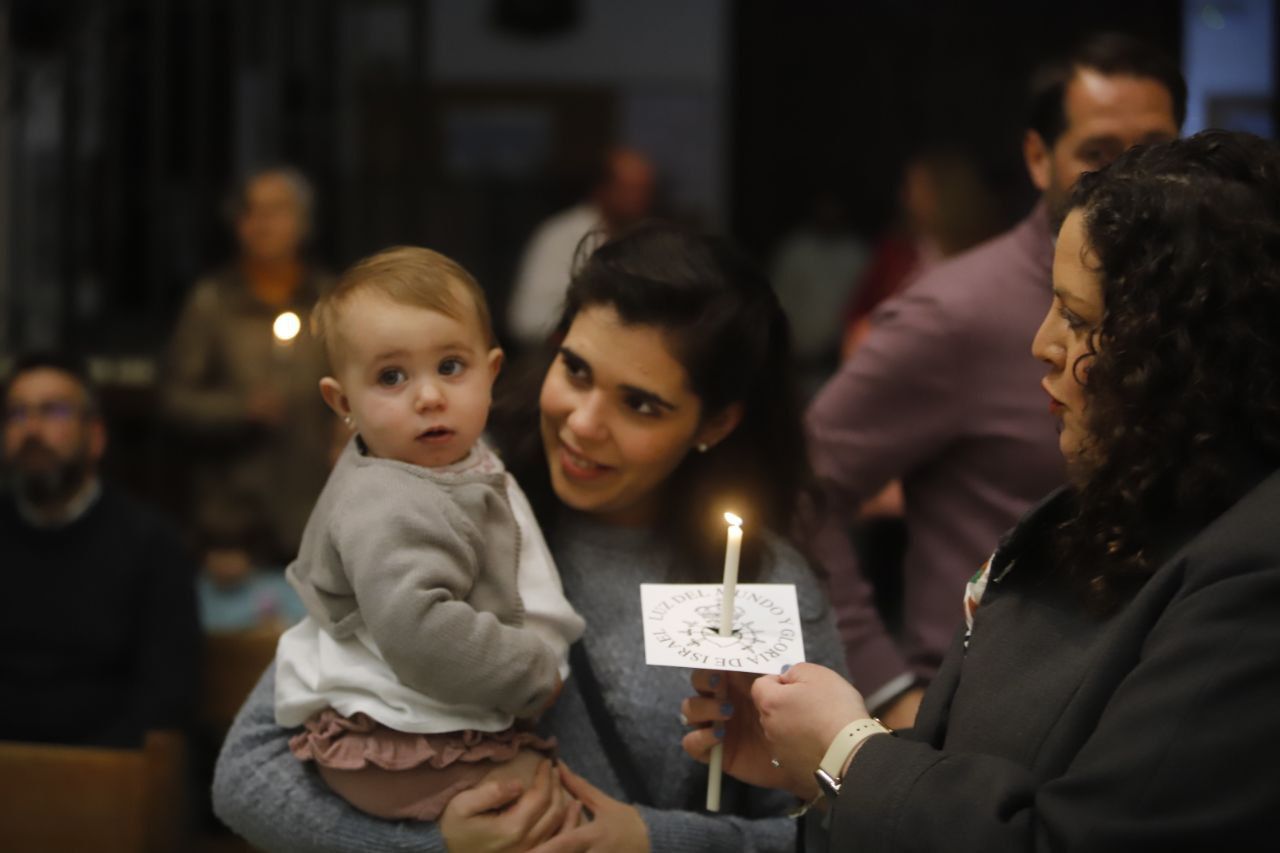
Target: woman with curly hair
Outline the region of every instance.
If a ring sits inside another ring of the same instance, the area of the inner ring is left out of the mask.
[[[807,663],[756,681],[726,680],[738,713],[725,722],[710,672],[694,675],[700,696],[686,700],[683,711],[699,728],[685,737],[685,749],[699,758],[725,733],[725,767],[740,778],[817,799],[829,817],[832,850],[1144,850],[1273,849],[1280,835],[1280,394],[1280,156],[1273,144],[1248,135],[1216,131],[1132,151],[1079,183],[1055,250],[1053,303],[1032,348],[1049,369],[1043,383],[1072,482],[1037,506],[1008,534],[968,587],[966,623],[926,696],[914,730],[890,734],[868,714],[860,694],[835,673]]]

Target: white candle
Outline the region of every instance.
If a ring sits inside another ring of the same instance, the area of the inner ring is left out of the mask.
[[[707,811],[718,812],[720,807],[722,776],[723,748],[722,744],[717,744],[712,749],[709,760],[706,805]]]
[[[733,513],[725,512],[724,517],[728,524],[727,539],[723,575],[723,587],[721,617],[719,631],[721,637],[732,637],[734,605],[742,539],[742,519]]]
[[[733,632],[733,616],[735,608],[736,588],[743,531],[741,518],[730,512],[725,512],[724,518],[728,525],[723,581],[719,636],[730,637]],[[706,805],[708,811],[718,812],[720,807],[723,755],[723,746],[719,744],[713,747],[710,755]]]

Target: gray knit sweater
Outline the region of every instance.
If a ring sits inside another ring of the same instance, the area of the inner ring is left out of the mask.
[[[699,812],[705,793],[706,770],[683,753],[679,742],[685,730],[678,720],[679,701],[690,693],[687,670],[645,665],[638,584],[665,581],[675,556],[647,531],[611,528],[574,514],[558,529],[551,543],[569,600],[588,622],[583,642],[607,708],[652,801],[638,806],[655,853],[766,851],[793,851],[796,843],[796,823],[782,815],[794,802],[788,795],[751,788],[726,779],[722,815]],[[269,668],[243,708],[225,742],[217,766],[213,790],[215,810],[226,823],[258,847],[268,851],[445,851],[445,846],[434,824],[383,821],[365,816],[328,791],[323,782],[288,751],[289,731],[275,726],[272,710],[274,671]],[[544,729],[559,738],[562,760],[611,796],[626,798],[587,711],[578,678],[570,677],[555,707],[544,720]],[[771,536],[763,582],[795,583],[803,620],[807,659],[843,671],[843,655],[825,598],[815,578],[797,553]]]
[[[558,681],[558,656],[523,627],[525,613],[516,582],[520,532],[509,504],[505,472],[439,470],[362,454],[359,437],[353,437],[337,462],[307,524],[298,556],[285,573],[313,619],[334,638],[345,639],[366,626],[383,656],[402,684],[438,701],[500,710],[515,716],[531,716],[546,705]],[[490,453],[479,443],[472,453]]]

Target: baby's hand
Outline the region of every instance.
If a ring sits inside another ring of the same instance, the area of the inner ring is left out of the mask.
[[[555,687],[543,707],[539,710],[537,716],[541,716],[553,707],[555,703],[558,699],[563,689],[563,680],[557,672]]]
[[[557,671],[556,678],[556,684],[548,696],[547,701],[543,703],[543,707],[539,708],[528,716],[521,717],[521,720],[535,720],[549,711],[550,711],[564,688],[564,681]]]

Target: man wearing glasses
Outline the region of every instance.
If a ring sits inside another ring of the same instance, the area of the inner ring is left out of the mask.
[[[181,727],[187,720],[195,697],[199,640],[192,566],[168,522],[101,482],[97,471],[107,444],[106,430],[87,371],[75,360],[54,354],[21,358],[12,371],[3,396],[3,459],[8,489],[0,496],[0,584],[10,605],[0,623],[0,696],[0,740],[123,746],[139,745],[146,730]]]

